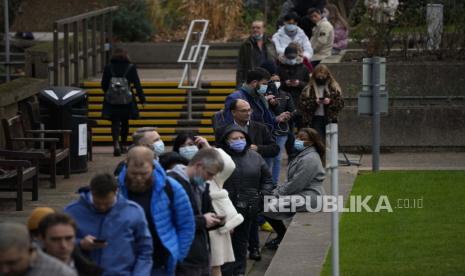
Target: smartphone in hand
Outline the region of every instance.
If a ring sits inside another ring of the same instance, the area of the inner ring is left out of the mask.
[[[93,242],[97,244],[102,244],[106,243],[106,240],[104,239],[95,239]]]

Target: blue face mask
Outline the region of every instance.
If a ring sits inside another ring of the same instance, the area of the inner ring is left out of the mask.
[[[237,152],[242,152],[246,146],[246,141],[244,140],[235,140],[231,142],[230,141],[229,145],[231,149]]]
[[[159,156],[164,153],[164,148],[165,148],[164,144],[162,140],[159,140],[157,141],[152,144],[154,151],[155,155],[158,156]]]
[[[300,152],[301,151],[305,149],[304,142],[304,141],[297,139],[296,139],[294,143],[294,148],[298,151]]]
[[[191,160],[199,150],[197,146],[193,145],[192,146],[188,146],[180,147],[179,150],[180,155],[184,157],[189,160]]]
[[[253,39],[256,41],[262,40],[263,36],[264,35],[259,34],[261,35],[253,35]]]
[[[197,176],[197,175],[193,177],[192,180],[193,184],[200,186],[204,185],[205,184],[205,180],[200,176]]]
[[[264,94],[266,93],[268,86],[265,84],[261,84],[258,90],[257,91],[258,93],[263,95]]]
[[[294,36],[297,32],[297,25],[293,24],[286,24],[284,28],[286,34],[290,36]]]

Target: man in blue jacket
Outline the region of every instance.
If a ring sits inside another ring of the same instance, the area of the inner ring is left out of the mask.
[[[135,146],[129,151],[126,163],[118,177],[119,186],[122,194],[124,197],[136,202],[144,209],[149,225],[149,229],[152,235],[154,251],[153,256],[153,266],[152,275],[174,275],[176,264],[184,259],[188,254],[195,232],[195,225],[193,211],[188,197],[182,186],[175,180],[167,176],[159,163],[155,160],[153,151],[147,147],[143,146]]]
[[[227,96],[223,112],[223,121],[218,123],[217,127],[233,124],[234,120],[231,111],[231,105],[235,100],[240,99],[247,101],[251,105],[252,112],[250,120],[259,122],[266,125],[271,133],[272,133],[277,124],[281,122],[288,121],[290,118],[290,112],[284,112],[275,117],[269,108],[269,105],[265,95],[268,89],[268,82],[270,78],[268,71],[262,68],[256,68],[247,72],[247,78],[245,83],[240,88],[240,89]]]
[[[152,241],[143,210],[139,205],[126,199],[119,194],[117,184],[113,176],[105,173],[96,175],[90,182],[90,189],[86,187],[80,189],[80,199],[65,207],[65,212],[69,214],[74,218],[78,225],[77,240],[81,250],[93,261],[105,270],[103,276],[128,276],[149,275],[152,267],[152,256],[153,250]]]

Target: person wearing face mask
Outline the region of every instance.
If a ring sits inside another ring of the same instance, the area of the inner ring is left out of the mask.
[[[264,69],[260,67],[247,72],[247,79],[240,89],[232,93],[226,98],[224,107],[222,111],[221,121],[217,121],[217,129],[234,123],[234,119],[231,110],[231,104],[238,99],[242,99],[246,101],[250,104],[252,112],[250,120],[256,121],[265,124],[268,128],[270,132],[281,122],[289,120],[290,116],[289,112],[284,112],[276,116],[270,111],[268,102],[265,96],[268,89],[268,82],[270,78],[270,74]]]
[[[150,274],[139,274],[142,275],[174,275],[177,263],[183,260],[188,254],[195,232],[195,223],[193,211],[188,196],[180,183],[171,177],[166,175],[165,171],[154,158],[154,152],[146,146],[134,146],[129,150],[126,162],[117,178],[120,194],[125,198],[135,202],[144,210],[145,216],[148,222],[148,229],[153,239],[153,268]]]
[[[251,34],[241,45],[239,51],[236,75],[236,86],[239,88],[245,81],[247,77],[247,72],[252,69],[259,67],[265,60],[276,60],[277,56],[275,46],[270,37],[265,34],[265,25],[263,21],[253,21],[251,28]]]
[[[303,57],[310,61],[314,53],[313,52],[312,46],[307,36],[301,28],[296,25],[299,19],[298,15],[294,12],[291,12],[284,17],[284,25],[278,29],[278,31],[273,35],[272,40],[274,42],[278,56],[283,55],[287,46],[292,42],[296,42],[302,47],[303,51]]]
[[[315,69],[308,85],[302,91],[298,108],[302,116],[302,120],[303,126],[309,127],[309,126],[317,130],[321,137],[324,144],[326,135],[326,125],[329,123],[337,123],[338,114],[344,106],[344,101],[342,95],[342,91],[338,83],[331,73],[326,65],[320,64]]]
[[[198,136],[190,132],[182,133],[176,136],[173,142],[173,152],[179,153],[180,155],[188,160],[191,160],[195,154],[199,151],[199,149],[209,148],[210,146],[208,142],[204,137]]]
[[[298,54],[297,44],[291,43],[286,49],[284,55],[280,56],[278,66],[278,74],[283,82],[281,90],[288,92],[291,96],[294,104],[297,108],[299,106],[300,96],[304,87],[307,85],[310,79],[310,73],[307,68],[303,63],[303,59]],[[289,131],[287,136],[287,140],[285,145],[288,155],[293,156],[294,151],[293,148],[295,128],[299,128],[301,126],[300,117],[294,115],[289,122]]]
[[[273,195],[277,197],[282,196],[298,195],[311,199],[310,206],[315,209],[318,196],[326,194],[323,187],[323,182],[325,178],[324,160],[325,148],[317,131],[311,128],[303,128],[298,133],[294,145],[297,155],[289,164],[287,170],[287,178],[285,182],[281,184],[273,191]],[[263,214],[278,234],[276,238],[266,243],[265,246],[271,249],[277,249],[286,232],[286,228],[281,220],[294,216],[294,213],[287,213],[267,212]],[[296,209],[297,212],[306,212],[306,206],[301,206]]]
[[[287,14],[291,12],[295,12],[300,17],[298,25],[305,33],[309,39],[312,37],[312,29],[314,25],[309,19],[306,15],[309,8],[316,8],[322,11],[326,5],[327,0],[288,0],[283,3],[281,7],[281,11],[277,23],[278,27],[283,24],[283,19]]]
[[[210,148],[201,150],[192,158],[187,166],[181,165],[176,166],[167,174],[175,179],[181,184],[188,195],[195,217],[195,236],[187,256],[182,262],[177,265],[176,271],[176,275],[209,275],[210,261],[209,241],[208,230],[219,228],[221,224],[224,224],[224,216],[217,216],[214,212],[209,191],[209,185],[206,181],[212,180],[214,176],[223,170],[224,164],[222,159],[216,149]]]
[[[310,79],[310,73],[307,68],[303,63],[303,59],[298,54],[298,50],[294,43],[286,47],[284,54],[279,57],[278,70],[278,74],[282,82],[281,88],[280,89],[290,93],[292,97],[295,104],[298,104],[300,95],[303,89],[308,83]]]
[[[232,235],[232,239],[235,262],[227,263],[222,266],[222,271],[224,275],[238,275],[245,274],[247,254],[247,246],[249,239],[251,223],[255,220],[261,208],[260,202],[263,196],[271,193],[273,188],[273,184],[270,172],[263,158],[255,151],[250,149],[251,141],[247,133],[241,127],[234,125],[230,125],[224,132],[218,143],[219,147],[225,151],[231,157],[235,164],[236,168],[231,176],[225,182],[223,188],[227,190],[230,198],[235,208],[244,218],[243,223],[236,227]]]
[[[154,156],[155,160],[158,160],[160,155],[164,154],[165,147],[163,142],[155,127],[141,127],[134,132],[132,136],[133,144],[128,148],[130,149],[135,146],[145,146],[149,148],[154,152]],[[122,169],[125,164],[125,160],[121,160],[117,166],[114,171],[114,175],[117,176],[119,175]]]

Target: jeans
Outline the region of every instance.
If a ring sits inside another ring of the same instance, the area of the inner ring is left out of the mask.
[[[325,144],[326,142],[326,125],[328,124],[328,120],[326,116],[315,116],[312,118],[311,127],[314,129],[320,134],[320,138],[322,139],[322,143]]]
[[[280,174],[280,169],[281,159],[282,153],[285,147],[286,142],[288,138],[287,134],[282,136],[276,136],[276,142],[280,148],[280,150],[277,156],[270,158],[266,158],[266,162],[271,171],[273,183],[276,185],[278,183]]]

